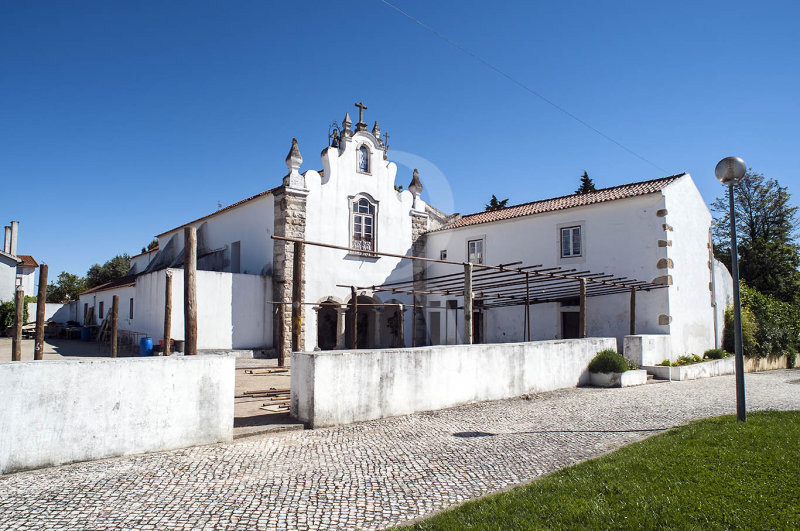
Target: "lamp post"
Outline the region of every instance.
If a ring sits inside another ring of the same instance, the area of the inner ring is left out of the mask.
[[[733,279],[733,296],[735,356],[735,368],[737,411],[737,420],[743,423],[746,419],[744,380],[744,368],[742,343],[741,315],[739,286],[738,257],[734,200],[734,186],[742,179],[746,172],[746,163],[739,157],[726,157],[719,162],[715,169],[716,179],[728,186],[730,213],[731,264],[731,271]]]

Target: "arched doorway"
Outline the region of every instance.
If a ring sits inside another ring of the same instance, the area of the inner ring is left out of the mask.
[[[329,300],[321,303],[317,311],[317,346],[322,350],[332,350],[336,348],[337,342],[338,332],[339,304],[334,301]]]
[[[378,348],[381,346],[376,343],[376,326],[378,326],[378,301],[368,296],[361,295],[357,297],[358,306],[357,325],[356,329],[358,344],[358,348],[362,349],[369,348]],[[345,322],[345,345],[350,349],[356,348],[353,344],[353,305],[352,300],[348,303],[347,315]]]

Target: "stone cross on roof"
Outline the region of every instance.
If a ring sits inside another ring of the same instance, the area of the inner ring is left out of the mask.
[[[367,124],[363,120],[363,111],[367,109],[367,106],[362,103],[364,102],[360,102],[353,105],[359,108],[359,120],[356,126],[356,131],[361,131],[366,130]]]

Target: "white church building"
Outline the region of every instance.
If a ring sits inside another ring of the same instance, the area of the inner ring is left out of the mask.
[[[198,348],[202,350],[238,349],[276,351],[291,349],[291,310],[283,312],[283,335],[275,303],[291,303],[294,260],[293,244],[272,236],[294,238],[329,246],[305,245],[302,260],[302,332],[299,350],[352,348],[352,287],[357,287],[357,347],[378,348],[431,344],[457,344],[464,341],[463,297],[431,288],[417,291],[415,315],[409,290],[387,288],[447,275],[464,269],[438,260],[483,264],[516,264],[520,267],[558,268],[584,274],[637,280],[649,289],[637,292],[635,327],[637,334],[670,334],[674,357],[711,348],[721,341],[721,323],[732,283],[724,267],[713,259],[709,235],[711,216],[690,175],[682,174],[462,216],[445,214],[422,200],[424,176],[403,172],[390,160],[377,123],[369,130],[360,107],[356,125],[347,114],[321,154],[320,169],[300,170],[304,160],[295,139],[286,160],[288,173],[270,189],[157,235],[158,248],[133,257],[130,275],[81,294],[83,313],[102,320],[116,294],[120,302],[120,328],[160,339],[163,334],[166,273],[173,274],[172,339],[183,338],[183,228],[194,225],[198,235],[197,262]],[[529,316],[524,315],[523,306],[482,303],[473,307],[473,342],[497,343],[577,337],[577,302],[571,293],[550,290],[531,300]],[[626,291],[587,298],[585,326],[587,336],[617,337],[619,343],[630,331],[630,298]],[[427,262],[406,260],[400,255],[434,259]]]

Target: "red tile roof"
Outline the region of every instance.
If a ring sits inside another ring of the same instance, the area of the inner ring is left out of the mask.
[[[81,293],[80,295],[84,295],[107,290],[131,286],[135,286],[136,280],[136,275],[126,275],[95,287]]]
[[[657,192],[686,174],[684,173],[667,177],[606,188],[583,194],[574,194],[521,204],[494,211],[482,212],[466,215],[451,223],[431,232],[452,229],[555,211],[621,199],[644,195]]]
[[[35,268],[40,266],[33,257],[29,255],[23,255],[21,254],[17,256],[23,261],[19,265],[23,267],[33,267]]]
[[[189,222],[159,234],[155,237],[160,237],[179,229],[189,226],[217,215],[235,208],[253,200],[263,197],[272,193],[280,187],[276,187],[239,201],[218,210],[212,213]]]

